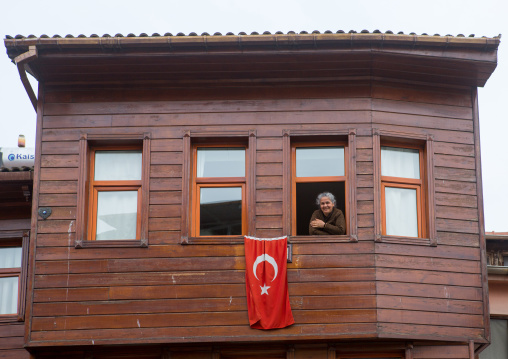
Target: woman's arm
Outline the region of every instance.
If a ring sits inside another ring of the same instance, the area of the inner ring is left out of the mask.
[[[345,234],[345,230],[346,228],[344,215],[340,209],[336,209],[339,213],[336,219],[331,223],[326,223],[324,228],[322,230],[329,234],[337,235],[341,235]]]
[[[325,235],[329,234],[329,233],[320,228],[318,228],[312,227],[311,223],[315,220],[316,220],[319,213],[319,209],[312,214],[309,224],[309,234],[312,235]]]
[[[346,228],[345,219],[341,210],[336,209],[338,212],[335,219],[329,223],[324,223],[324,228],[319,228],[313,227],[309,223],[309,235],[341,235],[345,234]],[[320,211],[315,211],[311,218],[310,223],[316,219]]]

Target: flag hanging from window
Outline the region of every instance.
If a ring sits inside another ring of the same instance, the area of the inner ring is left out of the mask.
[[[246,290],[250,327],[258,329],[268,329],[283,328],[293,324],[294,322],[290,306],[287,279],[287,237],[269,238],[257,238],[245,236],[246,282]]]

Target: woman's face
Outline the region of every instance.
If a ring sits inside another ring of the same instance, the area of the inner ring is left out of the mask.
[[[322,197],[320,200],[320,207],[323,213],[326,215],[330,214],[332,211],[334,206],[330,199],[327,197]]]

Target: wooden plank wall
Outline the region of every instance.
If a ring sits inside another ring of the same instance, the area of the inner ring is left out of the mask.
[[[468,89],[432,89],[390,84],[372,86],[367,82],[339,86],[224,88],[130,90],[116,88],[96,90],[45,89],[39,206],[52,206],[54,214],[47,220],[38,222],[37,246],[30,341],[39,345],[143,342],[220,341],[271,340],[375,337],[378,327],[385,336],[404,334],[415,327],[421,335],[429,335],[476,338],[482,334],[481,296],[473,141],[470,97]],[[232,130],[257,130],[256,228],[253,234],[261,237],[282,235],[283,181],[282,131],[289,129],[343,130],[357,128],[357,178],[359,243],[294,244],[293,263],[288,265],[289,288],[296,325],[273,333],[249,329],[245,299],[243,245],[180,245],[180,229],[183,151],[182,130],[221,132],[225,126]],[[150,175],[149,248],[74,248],[77,195],[79,137],[82,132],[105,133],[152,133]],[[438,248],[374,243],[372,126],[382,129],[404,129],[418,133],[432,133],[435,137],[436,188]]]
[[[466,89],[462,91],[445,89],[430,91],[379,85],[373,87],[373,126],[381,129],[415,133],[432,134],[434,138],[435,209],[438,246],[434,247],[382,244],[376,244],[376,287],[380,335],[394,337],[406,335],[425,336],[431,331],[436,337],[443,336],[457,337],[466,336],[472,339],[480,339],[484,334],[484,324],[481,274],[473,125],[470,90]]]

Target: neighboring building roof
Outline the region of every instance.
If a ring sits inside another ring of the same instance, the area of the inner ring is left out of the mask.
[[[508,242],[508,232],[497,232],[493,231],[491,232],[487,232],[485,233],[486,237],[486,239],[491,240],[507,240]]]

